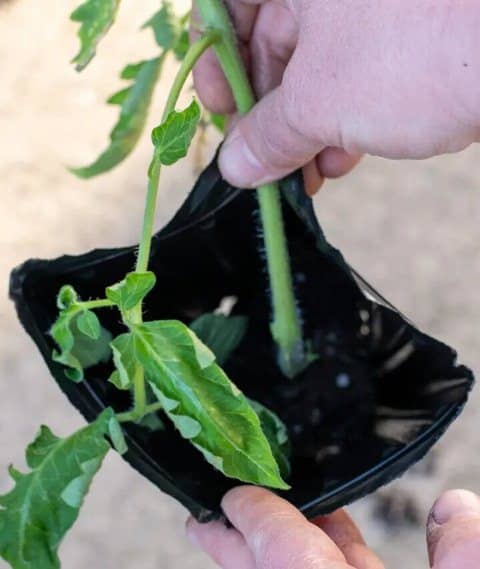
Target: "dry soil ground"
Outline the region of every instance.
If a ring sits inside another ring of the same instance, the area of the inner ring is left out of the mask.
[[[152,53],[153,45],[148,34],[134,32],[157,3],[145,0],[141,14],[134,0],[125,0],[117,26],[102,45],[99,58],[81,77],[66,64],[75,49],[74,28],[66,19],[75,1],[0,0],[0,246],[0,492],[9,486],[5,470],[9,462],[23,463],[23,448],[30,441],[40,423],[47,423],[60,433],[67,433],[83,422],[55,387],[34,347],[17,322],[7,295],[9,269],[29,257],[53,257],[63,252],[80,253],[94,247],[126,245],[136,240],[140,221],[149,149],[146,140],[121,169],[87,184],[69,176],[64,164],[81,164],[91,159],[104,143],[115,112],[101,103],[118,85],[116,74],[123,64]],[[478,292],[480,277],[480,150],[479,146],[459,155],[417,163],[394,163],[368,158],[351,176],[327,186],[316,201],[318,213],[332,242],[341,247],[353,265],[392,301],[424,329],[457,347],[463,360],[478,371],[480,367],[480,303]],[[112,454],[95,482],[80,519],[60,551],[66,568],[132,569],[207,568],[213,565],[188,545],[183,536],[184,511],[168,497],[162,495]],[[461,485],[480,491],[480,446],[477,407],[480,397],[477,390],[463,416],[442,441],[427,463],[375,495],[350,508],[374,548],[383,556],[389,569],[424,569],[426,565],[422,528],[430,503],[442,489]],[[183,198],[193,178],[191,161],[172,169],[164,177],[157,222],[160,227]],[[160,88],[153,114],[158,117],[162,96]],[[205,160],[216,142],[211,140],[205,152]]]

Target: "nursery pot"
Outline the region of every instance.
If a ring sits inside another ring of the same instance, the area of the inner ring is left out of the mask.
[[[299,174],[287,179],[282,186],[283,206],[296,292],[305,335],[318,359],[293,381],[280,373],[269,329],[271,311],[255,193],[236,189],[221,179],[215,160],[202,174],[176,216],[153,240],[150,269],[157,274],[157,285],[146,301],[145,311],[149,319],[178,319],[188,324],[202,314],[214,311],[227,298],[233,306],[232,313],[248,316],[248,330],[241,343],[224,367],[227,374],[247,395],[274,410],[287,425],[291,442],[291,490],[281,493],[309,517],[325,514],[373,491],[403,473],[429,450],[464,407],[474,377],[468,368],[457,365],[455,350],[418,330],[350,268],[339,251],[326,242]],[[10,292],[21,322],[41,352],[53,376],[73,405],[91,422],[108,405],[121,412],[129,407],[131,397],[106,382],[112,364],[99,364],[86,370],[86,379],[77,385],[65,377],[64,368],[50,358],[55,345],[48,332],[57,315],[55,296],[62,285],[71,284],[84,299],[104,297],[105,287],[121,279],[135,264],[135,247],[95,251],[79,256],[65,256],[52,261],[30,260],[12,272]],[[129,449],[124,459],[163,491],[177,499],[203,522],[220,513],[221,496],[237,482],[222,475],[164,419],[165,429],[154,431],[133,424],[124,427]],[[122,332],[117,312],[109,310],[99,313],[103,326],[114,335]]]

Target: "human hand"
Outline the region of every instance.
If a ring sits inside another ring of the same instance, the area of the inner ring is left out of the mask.
[[[223,569],[382,569],[383,565],[373,552],[366,547],[360,532],[346,512],[341,509],[328,516],[318,518],[310,522],[288,502],[264,489],[246,486],[233,489],[223,498],[222,507],[227,517],[235,528],[229,529],[220,521],[200,524],[191,517],[187,523],[187,533],[190,539],[201,547]],[[430,561],[432,569],[478,569],[480,565],[480,500],[475,494],[462,490],[446,492],[435,504],[430,514],[427,529],[427,538]]]
[[[388,1],[362,0],[351,2],[307,0],[227,0],[256,92],[261,99],[252,112],[237,123],[227,138],[219,159],[221,171],[231,183],[241,187],[253,187],[280,177],[308,163],[307,175],[310,187],[320,180],[320,176],[335,177],[350,170],[363,152],[390,158],[423,158],[443,153],[460,151],[480,138],[480,9],[478,3],[447,0]],[[209,52],[199,63],[195,72],[196,87],[203,102],[214,111],[231,113],[234,109],[232,96],[213,54]]]
[[[287,501],[264,489],[250,486],[236,488],[227,493],[222,502],[222,509],[234,528],[229,530],[220,520],[201,525],[192,518],[187,521],[187,534],[192,541],[200,546],[223,569],[383,569],[382,563],[366,546],[359,531],[347,513],[340,510],[329,516],[320,518],[310,522],[294,507]]]

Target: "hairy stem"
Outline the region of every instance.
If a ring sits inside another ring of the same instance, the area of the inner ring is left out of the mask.
[[[273,320],[271,328],[273,336],[279,347],[279,365],[286,376],[293,377],[305,367],[306,361],[301,325],[296,305],[288,250],[284,227],[278,183],[271,183],[258,188],[258,194],[272,298]],[[200,0],[197,5],[206,28],[219,32],[220,38],[214,45],[218,59],[232,90],[239,113],[243,115],[249,112],[255,104],[255,98],[238,49],[237,39],[228,14],[222,0]]]
[[[96,300],[86,301],[82,301],[78,303],[81,308],[87,310],[93,310],[108,307],[112,307],[116,305],[111,301],[107,299],[98,299]]]

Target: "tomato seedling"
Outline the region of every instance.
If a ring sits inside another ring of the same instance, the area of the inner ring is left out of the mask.
[[[110,144],[97,160],[85,167],[71,169],[78,177],[89,178],[109,171],[128,156],[142,135],[153,95],[166,58],[172,53],[181,64],[172,84],[161,122],[152,132],[153,155],[149,168],[144,218],[136,265],[122,280],[106,288],[104,298],[85,300],[66,282],[57,295],[58,318],[50,330],[58,349],[51,356],[64,367],[66,376],[73,382],[83,382],[85,368],[113,359],[114,371],[107,380],[119,389],[132,392],[132,408],[120,414],[108,407],[93,423],[64,439],[57,437],[44,426],[26,451],[29,473],[9,470],[16,486],[0,499],[0,555],[15,569],[50,569],[60,566],[57,551],[62,538],[74,522],[94,476],[111,445],[121,454],[127,450],[121,424],[132,422],[162,428],[162,420],[171,421],[185,439],[189,440],[210,464],[231,478],[276,489],[289,489],[284,479],[289,474],[287,430],[278,417],[270,410],[244,396],[221,368],[243,337],[247,324],[245,318],[206,314],[188,326],[179,321],[145,321],[142,308],[145,297],[154,291],[156,278],[149,265],[156,202],[162,167],[171,165],[186,156],[202,115],[196,99],[183,111],[176,108],[179,95],[194,66],[207,49],[213,48],[230,84],[240,113],[247,113],[256,103],[237,48],[236,37],[222,0],[199,0],[198,6],[202,22],[200,38],[190,44],[188,38],[189,15],[176,16],[169,1],[143,26],[152,29],[160,52],[150,59],[126,66],[120,76],[131,84],[113,95],[108,102],[120,106],[120,117],[110,135]],[[278,350],[278,365],[286,377],[293,378],[312,360],[304,343],[293,287],[278,186],[272,183],[257,189],[272,299],[271,333]],[[94,56],[101,39],[114,22],[121,0],[87,0],[71,16],[79,24],[80,49],[73,61],[79,71],[86,67]],[[117,310],[126,331],[115,338],[101,324],[96,312],[103,310]],[[221,117],[211,117],[215,124],[221,124]]]

